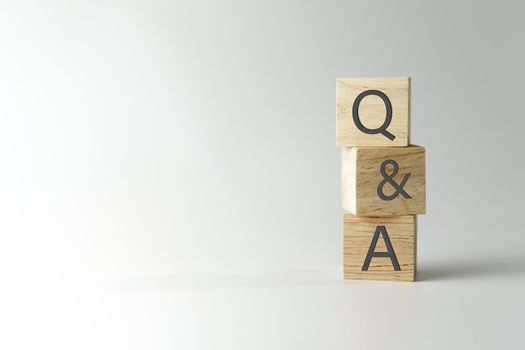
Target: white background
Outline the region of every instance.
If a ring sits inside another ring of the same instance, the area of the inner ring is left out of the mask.
[[[523,89],[525,78],[524,6],[520,2],[332,1],[140,1],[1,1],[0,12],[0,349],[417,349],[521,347],[525,310],[525,241],[523,228],[525,123]],[[342,210],[340,204],[340,154],[335,145],[335,78],[342,76],[412,76],[412,142],[427,147],[427,215],[419,217],[418,283],[342,281]]]

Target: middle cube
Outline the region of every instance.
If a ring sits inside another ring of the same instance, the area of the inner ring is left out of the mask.
[[[423,147],[412,145],[408,147],[364,147],[342,148],[342,205],[345,210],[357,216],[390,216],[424,214],[426,210],[425,175],[425,151]]]

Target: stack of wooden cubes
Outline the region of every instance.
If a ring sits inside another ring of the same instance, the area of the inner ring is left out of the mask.
[[[425,177],[425,148],[409,144],[410,114],[410,78],[392,78],[339,78],[336,82],[336,144],[342,149],[342,205],[345,212],[343,218],[343,231],[344,279],[368,279],[414,281],[416,273],[416,214],[424,214],[426,210]]]

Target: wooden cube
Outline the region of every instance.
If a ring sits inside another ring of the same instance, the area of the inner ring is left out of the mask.
[[[368,146],[407,146],[409,142],[410,89],[410,78],[404,77],[388,78],[337,78],[336,83],[336,144],[341,147]]]
[[[364,147],[342,148],[342,205],[345,210],[359,216],[386,216],[424,214],[426,210],[425,175],[425,148],[418,146],[412,145],[408,147]]]
[[[344,264],[344,279],[353,279],[386,280],[414,281],[416,269],[416,225],[415,216],[373,217],[358,217],[346,212],[343,220],[344,242],[343,256]]]

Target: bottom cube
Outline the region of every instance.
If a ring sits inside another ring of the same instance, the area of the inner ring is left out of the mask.
[[[416,223],[415,216],[367,217],[359,217],[345,212],[343,220],[344,242],[344,279],[353,279],[384,280],[414,281],[416,268]]]

